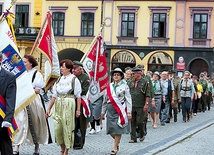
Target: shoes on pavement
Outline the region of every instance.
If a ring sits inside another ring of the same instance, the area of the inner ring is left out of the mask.
[[[101,126],[99,125],[100,126],[96,126],[96,133],[99,133],[101,130]]]
[[[130,140],[129,139],[129,143],[136,143],[138,141]]]
[[[181,121],[184,123],[186,123],[186,120]]]
[[[96,130],[92,129],[89,133],[90,134],[96,134]]]
[[[194,117],[195,116],[198,114],[194,113]]]
[[[165,126],[165,122],[164,124],[162,121],[161,126]]]
[[[169,118],[166,122],[166,123],[170,123],[170,119]]]
[[[174,122],[177,122],[177,118],[174,118]]]
[[[143,140],[144,142],[145,137],[144,136],[140,138],[141,143]]]
[[[112,150],[110,154],[111,155],[116,155],[118,151],[119,150]]]

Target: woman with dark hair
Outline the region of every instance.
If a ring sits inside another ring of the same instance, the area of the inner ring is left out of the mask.
[[[82,91],[80,82],[76,76],[72,74],[71,74],[73,67],[73,63],[71,60],[65,59],[60,62],[60,70],[62,74],[62,75],[54,85],[53,88],[53,93],[52,98],[49,105],[46,113],[46,117],[49,117],[51,112],[50,113],[52,106],[53,108],[53,112],[54,130],[56,142],[61,148],[61,155],[68,155],[68,152],[69,148],[73,148],[74,138],[74,134],[75,120],[74,116],[78,117],[80,116],[81,98],[81,93]],[[76,105],[75,99],[76,98],[77,103]],[[75,111],[76,108],[76,113]]]
[[[49,144],[47,143],[52,141],[49,139],[50,135],[50,133],[48,129],[48,124],[46,120],[45,113],[44,105],[40,95],[39,96],[40,90],[44,87],[45,83],[42,74],[35,68],[38,64],[34,57],[31,55],[24,55],[23,60],[25,66],[30,79],[31,79],[32,83],[32,88],[33,86],[36,96],[36,98],[21,112],[16,116],[16,120],[19,127],[19,131],[16,136],[15,135],[13,146],[14,144],[14,154],[18,154],[18,150],[17,146],[18,146],[23,143],[23,144],[30,145],[34,144],[35,146],[35,150],[34,155],[39,155],[39,144]]]
[[[101,117],[103,120],[104,118],[105,113],[107,113],[107,134],[110,134],[111,136],[114,140],[114,144],[113,148],[111,152],[111,155],[115,155],[119,149],[119,145],[121,137],[122,134],[126,134],[130,132],[130,125],[129,121],[131,120],[132,102],[129,87],[124,79],[124,74],[120,68],[115,68],[111,73],[112,79],[113,77],[113,82],[108,85],[106,89],[106,93],[104,94],[103,101]]]

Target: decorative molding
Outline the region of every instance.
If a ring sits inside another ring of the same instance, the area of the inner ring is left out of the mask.
[[[213,7],[189,7],[190,9],[190,13],[191,19],[195,13],[207,13],[209,17],[210,20],[211,18],[211,13],[213,9]]]
[[[137,45],[137,42],[136,44],[138,37],[125,37],[117,36],[118,41],[118,45]]]
[[[67,10],[68,8],[68,6],[49,6],[49,10]]]
[[[149,45],[155,45],[164,46],[162,45],[167,46],[168,46],[168,40],[171,38],[158,38],[148,37],[149,41]]]
[[[119,14],[120,16],[121,12],[135,12],[136,17],[138,15],[138,11],[140,7],[141,6],[117,6],[117,7],[119,10]]]
[[[165,6],[148,6],[148,7],[150,11],[150,18],[152,18],[152,14],[155,13],[166,13],[168,17],[169,15],[169,14],[171,7]]]
[[[92,6],[88,7],[84,6],[78,6],[79,10],[81,10],[83,12],[87,12],[87,11],[91,12],[95,12],[96,11],[98,7],[96,6]]]
[[[192,47],[210,47],[210,45],[211,39],[199,39],[189,38],[191,48]]]

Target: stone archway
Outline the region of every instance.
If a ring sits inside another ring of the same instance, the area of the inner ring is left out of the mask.
[[[194,75],[200,76],[199,75],[200,73],[205,71],[208,72],[208,65],[206,61],[202,59],[197,59],[193,60],[190,64],[189,71]]]
[[[58,53],[59,57],[59,61],[63,60],[64,59],[69,59],[73,61],[76,61],[74,60],[79,61],[80,61],[84,54],[83,52],[77,49],[71,48],[67,49],[65,49],[63,50]]]

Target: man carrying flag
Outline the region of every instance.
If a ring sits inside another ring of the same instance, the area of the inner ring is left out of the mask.
[[[85,141],[85,136],[88,123],[86,118],[90,118],[91,112],[90,113],[89,102],[87,96],[89,85],[89,76],[87,74],[83,73],[83,64],[78,61],[73,61],[74,65],[72,71],[73,74],[77,77],[80,82],[82,90],[81,97],[81,106],[80,117],[75,120],[76,121],[80,121],[78,122],[80,126],[80,128],[79,126],[81,132],[82,138],[81,146],[76,146],[74,140],[74,149],[82,149],[84,145]]]
[[[101,104],[104,92],[108,83],[107,65],[105,53],[103,46],[103,39],[101,35],[98,35],[95,39],[95,40],[92,44],[91,48],[85,57],[83,57],[83,63],[82,63],[85,70],[88,74],[90,78],[89,94],[89,98],[91,106],[94,108],[92,114],[93,112],[94,119],[92,123],[91,122],[92,130],[88,133],[92,134],[96,132],[99,132],[102,125],[100,125],[98,121],[100,120],[101,112]],[[97,131],[95,131],[95,120],[97,123]],[[102,31],[103,27],[101,27]]]
[[[0,96],[0,154],[3,155],[11,155],[13,154],[12,145],[11,139],[8,130],[9,132],[9,128],[11,128],[14,121],[14,117],[13,119],[14,114],[16,98],[16,79],[15,75],[2,68],[1,64],[2,62],[2,52],[0,52]]]

